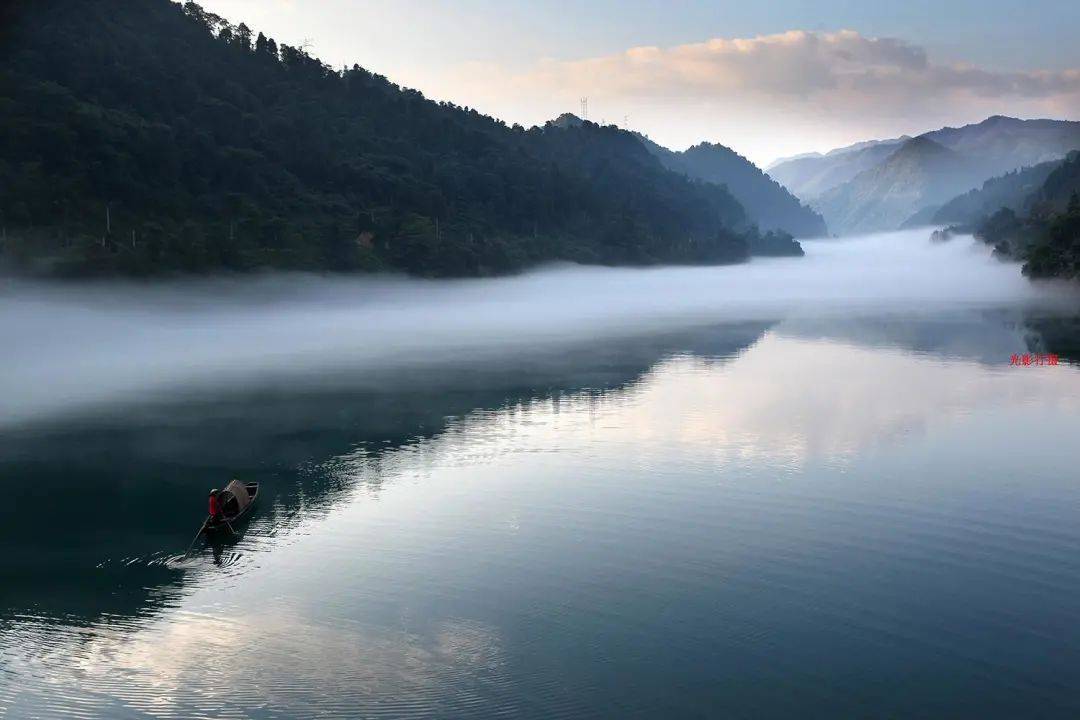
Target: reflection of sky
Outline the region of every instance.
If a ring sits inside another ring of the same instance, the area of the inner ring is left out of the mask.
[[[315,622],[305,615],[264,608],[252,608],[234,616],[221,617],[208,612],[181,612],[137,628],[99,626],[84,634],[82,641],[73,636],[58,637],[54,627],[26,623],[10,638],[35,649],[50,648],[56,654],[42,658],[18,657],[7,670],[33,673],[35,665],[66,666],[62,689],[54,696],[55,685],[34,688],[6,706],[12,717],[48,715],[50,707],[82,706],[92,716],[247,717],[258,709],[271,716],[296,717],[307,708],[319,707],[321,716],[348,717],[352,709],[393,687],[396,693],[382,702],[386,713],[402,715],[411,704],[419,705],[451,693],[463,674],[478,671],[498,671],[501,661],[498,637],[482,624],[450,621],[439,623],[426,635],[410,633],[407,629]],[[0,692],[0,709],[6,708]]]
[[[372,458],[362,452],[329,461],[321,471],[363,482],[330,513],[301,524],[257,553],[242,541],[239,561],[225,572],[212,574],[154,619],[107,619],[91,628],[68,628],[21,618],[0,627],[0,705],[18,716],[36,708],[81,706],[88,711],[186,717],[201,712],[224,718],[257,707],[270,716],[315,710],[344,717],[362,707],[392,715],[427,707],[466,715],[502,698],[527,703],[528,692],[550,692],[558,667],[526,674],[530,662],[543,663],[544,639],[630,625],[639,605],[612,605],[611,588],[640,581],[635,602],[649,605],[651,594],[702,592],[701,548],[737,568],[765,549],[829,534],[813,521],[831,502],[887,518],[899,505],[909,514],[925,492],[941,503],[925,512],[948,515],[953,501],[978,504],[991,492],[1014,493],[1012,470],[1026,465],[1036,481],[1019,499],[1048,495],[1072,460],[1061,442],[1075,433],[1080,415],[1080,371],[1073,367],[1009,368],[1007,356],[997,365],[771,332],[728,364],[679,355],[664,361],[627,389],[528,402],[453,419],[445,432]],[[830,503],[809,504],[776,480],[802,478],[803,492],[830,498]],[[980,474],[979,483],[966,485],[967,472]]]
[[[649,385],[647,408],[639,424],[628,425],[659,440],[714,449],[717,453],[799,463],[811,456],[840,456],[856,453],[871,445],[890,442],[907,433],[930,433],[973,413],[1002,411],[1012,406],[1036,403],[1074,413],[1080,401],[1080,374],[1071,367],[1008,368],[1009,355],[1002,355],[998,368],[961,360],[948,361],[895,349],[873,350],[846,343],[790,339],[770,333],[729,368],[705,374],[695,371],[695,360],[676,362],[673,373],[657,373]]]

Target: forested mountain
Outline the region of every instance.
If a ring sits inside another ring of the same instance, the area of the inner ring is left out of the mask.
[[[1075,152],[1052,169],[1039,188],[1020,204],[1024,211],[1018,212],[1012,206],[1001,207],[977,224],[976,235],[996,248],[998,253],[1024,261],[1023,272],[1033,277],[1080,277],[1080,152]]]
[[[514,128],[470,109],[433,101],[356,66],[338,73],[294,46],[279,45],[243,24],[234,26],[189,1],[182,7],[167,0],[24,0],[4,4],[0,53],[0,205],[4,257],[19,266],[65,273],[144,273],[266,267],[308,269],[397,269],[424,275],[469,275],[511,271],[539,262],[558,259],[605,263],[726,262],[745,258],[750,240],[744,210],[726,189],[669,171],[630,133],[589,123],[573,127]]]
[[[1073,198],[1080,190],[1080,150],[1069,154],[1065,161],[1058,164],[1049,174],[1039,189],[1033,193],[1028,203],[1032,213],[1038,215],[1048,215],[1065,212],[1070,204],[1074,202]]]
[[[883,162],[861,173],[846,183],[827,192],[815,204],[825,217],[831,228],[840,233],[868,232],[895,229],[920,208],[940,197],[951,197],[977,183],[979,178],[978,170],[964,157],[923,135],[906,142]]]
[[[699,180],[725,185],[744,208],[750,220],[764,230],[784,231],[796,237],[819,237],[827,235],[826,224],[819,214],[803,204],[785,188],[744,157],[724,145],[703,142],[681,152],[671,151],[642,136],[645,146],[669,169]]]
[[[689,178],[724,186],[739,202],[747,214],[747,220],[766,233],[772,232],[778,237],[769,242],[751,242],[751,250],[768,246],[774,250],[781,245],[775,240],[787,234],[799,237],[820,237],[828,234],[823,219],[747,159],[722,145],[703,143],[680,152],[665,148],[639,133],[634,133],[647,150],[667,168]],[[581,126],[584,121],[573,113],[565,113],[550,122],[555,126],[564,128]],[[788,244],[792,254],[802,254],[798,244]],[[760,235],[750,234],[753,239],[763,239]],[[779,254],[773,251],[762,254]]]
[[[1028,199],[1039,190],[1053,170],[1060,166],[1063,161],[1055,160],[1011,172],[985,181],[981,187],[954,198],[935,210],[929,216],[925,224],[944,225],[958,224],[967,225],[974,223],[1004,207],[1009,208],[1016,212],[1023,212]]]

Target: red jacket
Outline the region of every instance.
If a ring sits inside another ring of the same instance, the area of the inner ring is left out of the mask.
[[[219,508],[218,499],[216,495],[211,495],[209,498],[209,513],[211,516],[216,518],[219,514]]]

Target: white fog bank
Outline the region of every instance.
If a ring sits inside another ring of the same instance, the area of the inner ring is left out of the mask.
[[[355,372],[480,357],[489,362],[502,352],[555,343],[587,341],[701,323],[883,313],[931,313],[980,308],[1043,309],[1062,313],[1080,309],[1080,292],[1063,283],[1031,283],[1020,275],[1019,265],[997,262],[986,247],[965,236],[943,244],[930,244],[927,229],[858,238],[804,242],[805,258],[758,259],[736,266],[623,269],[571,266],[541,270],[518,277],[478,280],[433,281],[357,276],[327,278],[305,275],[276,275],[142,283],[47,284],[13,280],[0,284],[0,426],[20,424],[107,402],[139,400],[149,395],[219,387],[232,389],[272,377],[285,384],[334,369]]]

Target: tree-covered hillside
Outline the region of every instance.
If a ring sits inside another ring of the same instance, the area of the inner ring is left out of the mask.
[[[928,219],[929,224],[945,225],[952,224],[971,224],[1005,206],[1017,212],[1023,211],[1026,202],[1042,185],[1053,170],[1061,165],[1062,161],[1055,160],[1010,172],[985,181],[981,187],[954,198],[933,212]]]
[[[698,180],[725,185],[744,208],[749,219],[764,231],[782,231],[797,237],[807,238],[822,237],[828,234],[825,222],[819,214],[801,202],[786,189],[744,157],[724,145],[703,142],[680,152],[672,151],[642,137],[647,148],[669,169]]]
[[[267,267],[305,269],[397,269],[424,275],[470,275],[512,271],[539,262],[559,259],[603,263],[726,262],[745,258],[749,239],[741,205],[721,186],[693,181],[663,168],[630,133],[589,123],[576,127],[514,128],[470,109],[432,101],[357,66],[337,72],[297,48],[281,45],[241,24],[234,26],[189,1],[182,7],[167,0],[23,0],[4,4],[0,27],[0,217],[3,256],[11,263],[35,270],[70,273],[145,273]]]
[[[1011,207],[1002,207],[978,223],[976,235],[994,247],[998,253],[1024,261],[1023,272],[1032,277],[1053,277],[1080,278],[1080,153],[1073,153],[1049,173],[1042,185],[1023,202],[1025,212],[1020,214]]]

